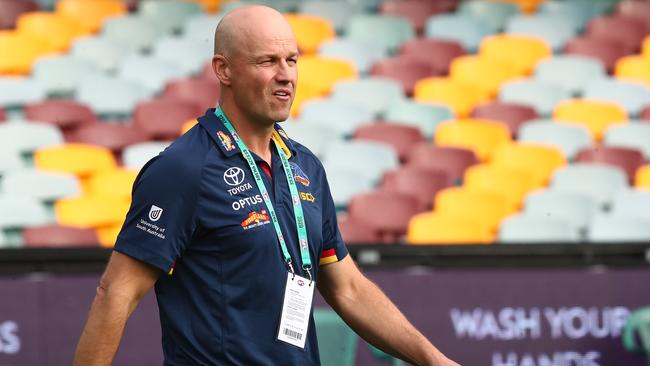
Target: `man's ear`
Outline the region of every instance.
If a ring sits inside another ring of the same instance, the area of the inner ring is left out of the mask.
[[[221,54],[215,54],[212,59],[212,64],[213,70],[216,76],[222,84],[227,85],[231,84],[230,76],[231,72],[230,66],[227,59]]]

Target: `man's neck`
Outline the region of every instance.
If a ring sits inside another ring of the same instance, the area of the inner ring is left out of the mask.
[[[228,104],[221,106],[222,110],[237,132],[237,133],[246,145],[249,150],[257,155],[271,165],[271,139],[274,127],[274,125],[265,126],[265,125],[252,122],[245,116],[238,112],[237,108],[231,108]]]

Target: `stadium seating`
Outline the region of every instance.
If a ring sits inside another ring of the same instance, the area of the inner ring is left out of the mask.
[[[203,112],[197,105],[191,102],[176,100],[154,100],[139,103],[136,108],[133,115],[134,119],[134,126],[140,129],[153,139],[162,140],[169,140],[177,138],[184,122],[197,117]]]
[[[499,194],[495,193],[471,189],[464,187],[453,187],[441,190],[436,195],[434,202],[434,211],[441,214],[446,215],[466,218],[474,221],[478,223],[491,233],[495,233],[498,226],[501,220],[515,212],[515,211],[509,203],[507,198]]]
[[[639,188],[650,188],[650,164],[647,164],[642,167],[638,169],[635,175],[635,186]]]
[[[204,42],[193,39],[167,36],[157,40],[153,47],[152,56],[156,59],[163,60],[173,64],[180,68],[182,74],[186,76],[193,75],[199,73],[206,61],[212,60],[213,52],[213,48],[208,46]]]
[[[301,120],[297,121],[287,121],[281,124],[282,127],[286,132],[290,138],[309,148],[312,152],[318,156],[322,156],[329,144],[342,139],[340,132],[334,128],[323,123],[314,123],[307,120],[304,121]]]
[[[538,116],[534,108],[524,104],[499,102],[490,102],[476,106],[472,111],[470,115],[473,118],[493,120],[504,124],[509,130],[512,136],[517,136],[520,128],[528,121],[536,119]]]
[[[156,40],[164,35],[165,31],[156,23],[154,19],[146,19],[132,15],[128,15],[120,17],[111,18],[104,22],[101,33],[102,37],[110,41],[114,42],[131,51],[143,51],[150,50],[154,45]]]
[[[64,132],[95,122],[97,118],[92,110],[87,106],[73,100],[57,99],[46,100],[26,105],[23,110],[24,116],[29,120],[49,123],[59,128]]]
[[[300,120],[306,122],[320,124],[333,129],[343,136],[351,134],[357,127],[374,119],[373,113],[362,106],[349,101],[333,99],[314,99],[304,104],[300,116]]]
[[[134,144],[150,140],[150,135],[138,128],[128,124],[110,123],[93,123],[79,128],[70,133],[66,140],[68,142],[73,142],[89,144],[103,147],[109,149],[117,158],[125,147]]]
[[[507,102],[528,105],[534,108],[538,114],[543,117],[550,116],[556,104],[563,100],[570,98],[572,94],[567,90],[558,86],[541,82],[535,79],[519,79],[507,83],[502,86],[500,90],[498,99],[503,102]]]
[[[31,73],[32,64],[40,57],[55,52],[54,48],[44,40],[31,35],[13,31],[0,31],[0,52],[3,56],[0,59],[0,75],[25,75]]]
[[[77,59],[91,63],[98,69],[104,72],[114,72],[118,67],[121,60],[131,51],[116,41],[103,37],[83,37],[74,41],[71,48],[70,55]]]
[[[613,71],[617,61],[630,53],[622,42],[610,39],[597,38],[577,37],[568,42],[565,49],[566,54],[577,55],[594,58],[600,61],[608,72],[612,72]]]
[[[289,14],[285,16],[296,36],[296,38],[300,52],[306,54],[311,54],[316,52],[321,44],[326,41],[332,39],[336,36],[335,29],[327,19],[317,16],[301,14]]]
[[[90,177],[93,174],[106,170],[112,169],[116,166],[116,162],[110,150],[97,146],[84,144],[70,143],[41,148],[34,153],[34,163],[36,168],[40,170],[73,174],[82,179]]]
[[[551,188],[533,192],[526,197],[523,213],[526,217],[545,218],[549,219],[560,220],[571,225],[574,228],[584,232],[595,215],[600,211],[600,207],[594,198],[578,191],[573,192],[569,191],[558,190]]]
[[[94,247],[98,246],[99,240],[94,230],[52,224],[47,225],[24,228],[22,235],[25,247]]]
[[[637,149],[623,147],[619,147],[601,146],[603,147],[586,148],[580,151],[577,156],[576,161],[581,162],[593,162],[611,165],[618,167],[625,171],[630,181],[633,182],[635,173],[638,168],[642,166],[645,160],[641,151]]]
[[[367,74],[374,63],[389,55],[381,46],[373,44],[369,44],[362,41],[350,39],[343,37],[339,37],[321,44],[318,51],[318,55],[325,57],[342,59],[352,64],[360,74]],[[302,58],[299,63],[302,63]],[[306,2],[311,3],[312,1]]]
[[[148,19],[155,23],[166,32],[172,32],[179,31],[186,19],[193,15],[201,12],[201,8],[198,4],[191,2],[175,0],[160,1],[156,0],[141,0],[138,6],[138,15],[145,19]]]
[[[560,123],[565,123],[578,124],[587,128],[595,140],[600,141],[606,129],[613,125],[627,123],[628,119],[626,112],[622,107],[615,103],[593,100],[576,99],[574,100],[566,100],[557,104],[554,109],[553,116],[554,120]]]
[[[50,203],[60,198],[75,196],[81,194],[81,188],[78,181],[75,176],[69,174],[49,172],[43,172],[32,169],[22,169],[9,172],[2,177],[3,194],[15,196],[29,197],[45,203]]]
[[[77,197],[58,200],[54,206],[56,216],[56,222],[61,225],[71,226],[83,228],[97,228],[122,223],[130,205],[128,201],[117,200],[111,197],[88,195]]]
[[[343,0],[313,0],[309,1],[303,1],[299,3],[298,8],[300,13],[323,17],[329,20],[337,32],[341,32],[349,22],[350,18],[358,14],[363,10],[358,2],[351,2]]]
[[[55,7],[56,12],[72,19],[81,24],[85,31],[94,33],[98,31],[105,20],[111,17],[125,14],[127,9],[124,3],[118,0],[87,0],[83,1],[73,0],[58,0]]]
[[[380,189],[387,192],[394,192],[411,196],[417,200],[421,210],[431,210],[433,199],[438,191],[450,186],[450,179],[445,171],[415,166],[406,166],[395,170],[387,172],[383,177],[381,182]]]
[[[592,18],[602,13],[603,9],[601,8],[602,2],[592,2],[587,0],[575,1],[550,0],[550,1],[543,1],[538,10],[539,14],[552,17],[561,17],[566,21],[576,25],[579,30],[583,30],[588,21]]]
[[[500,226],[498,236],[498,242],[510,244],[547,243],[571,243],[580,241],[581,237],[577,230],[565,221],[556,218],[540,217],[534,217],[523,214],[519,214],[507,218],[503,220]]]
[[[198,120],[194,119],[192,119],[183,123],[182,128],[181,126],[181,131],[180,135],[182,135],[189,131],[191,129],[198,124]]]
[[[496,148],[493,154],[492,163],[498,166],[508,167],[521,170],[530,173],[533,179],[533,185],[536,187],[546,185],[549,179],[555,170],[566,165],[566,159],[560,150],[551,146],[537,144],[521,143],[505,144]]]
[[[620,79],[638,82],[645,83],[646,87],[650,87],[650,58],[647,56],[627,56],[619,59],[616,64],[614,73],[618,79]]]
[[[358,194],[372,190],[375,184],[371,177],[359,173],[358,168],[346,166],[339,166],[334,164],[332,165],[326,166],[327,175],[330,188],[334,203],[337,209],[345,209],[352,197]]]
[[[650,220],[650,210],[647,209],[650,207],[650,191],[644,190],[626,189],[628,190],[621,190],[616,194],[612,203],[611,215],[619,217],[629,217]]]
[[[403,194],[395,192],[377,191],[353,196],[348,207],[348,214],[352,220],[363,222],[379,233],[381,240],[391,243],[398,242],[403,235],[406,234],[409,219],[414,215],[420,211],[418,200],[411,195]]]
[[[481,22],[486,24],[496,31],[503,29],[510,18],[521,12],[516,4],[512,4],[505,2],[496,2],[481,0],[477,1],[467,1],[461,3],[457,11],[458,13],[467,15],[473,18],[478,22]]]
[[[400,99],[390,104],[384,115],[384,119],[398,123],[418,127],[428,140],[432,137],[438,124],[443,121],[451,119],[454,117],[450,109],[444,106],[425,103],[416,102],[411,99]]]
[[[449,71],[449,75],[453,80],[478,87],[482,93],[492,98],[496,95],[500,87],[503,83],[516,77],[517,73],[511,65],[500,61],[491,59],[478,55],[469,55],[455,58],[451,63]]]
[[[586,241],[593,242],[647,242],[650,238],[650,220],[638,219],[605,215],[598,215],[592,222],[587,233]]]
[[[434,2],[415,0],[386,0],[381,3],[379,8],[380,14],[389,15],[407,18],[417,33],[420,34],[423,32],[428,17],[435,14],[442,13],[449,10],[444,2]]]
[[[399,53],[402,55],[407,55],[414,58],[417,58],[430,64],[433,68],[436,75],[444,75],[449,73],[449,66],[454,58],[465,55],[465,50],[461,44],[457,42],[443,39],[425,38],[417,38],[404,42],[401,46]]]
[[[407,235],[407,240],[408,244],[424,245],[429,244],[441,244],[445,245],[454,244],[489,244],[495,241],[495,236],[483,225],[464,216],[455,216],[443,214],[436,212],[418,214],[412,217],[409,223]]]
[[[487,37],[481,41],[479,54],[487,59],[509,64],[513,67],[514,73],[518,75],[530,75],[538,62],[551,56],[552,52],[548,45],[542,40],[536,37],[513,34],[501,34]]]
[[[644,109],[640,114],[640,118],[646,120],[650,120],[650,106],[645,108]]]
[[[182,37],[186,39],[190,39],[201,42],[210,44],[214,39],[214,32],[217,25],[223,16],[223,13],[212,14],[200,13],[189,16],[184,22],[182,32]]]
[[[9,230],[35,226],[53,223],[53,218],[44,205],[34,198],[24,196],[4,195],[0,195],[0,229]]]
[[[485,161],[489,159],[494,151],[500,146],[511,141],[509,130],[502,124],[494,121],[475,119],[460,119],[458,120],[452,120],[441,123],[436,130],[435,141],[438,146],[466,148],[472,150],[481,161]]]
[[[61,14],[50,12],[30,12],[22,14],[18,19],[16,29],[20,32],[41,39],[46,42],[52,51],[65,52],[68,50],[71,43],[77,37],[90,33],[89,29],[86,29],[77,21]]]
[[[298,73],[301,77],[298,82],[297,89],[300,91],[303,86],[310,89],[313,89],[316,94],[322,96],[329,94],[336,82],[343,80],[356,78],[357,72],[351,62],[328,57],[316,56],[305,56],[300,58],[298,65]]]
[[[5,29],[11,29],[15,28],[17,18],[22,14],[28,12],[38,11],[39,7],[38,3],[32,0],[0,0],[0,30]],[[29,45],[25,45],[26,48]]]
[[[646,1],[642,1],[624,0],[619,2],[616,8],[616,13],[624,16],[637,18],[643,21],[650,26],[650,4]]]
[[[606,130],[605,133],[603,142],[605,146],[614,146],[631,148],[640,150],[643,154],[645,160],[650,161],[650,124],[645,124],[633,121],[632,123],[613,126]]]
[[[410,155],[407,159],[406,166],[412,166],[421,167],[426,169],[442,171],[447,174],[451,185],[461,180],[466,169],[471,166],[479,163],[478,159],[473,151],[469,149],[454,147],[442,147],[425,143],[416,146],[412,149]]]
[[[3,159],[0,159],[0,177],[4,176],[8,172],[15,170],[22,169],[26,166],[21,156],[20,152],[10,148],[4,147],[0,147],[0,154],[2,154]]]
[[[329,145],[324,153],[323,162],[326,168],[336,166],[339,168],[346,168],[353,172],[357,178],[366,181],[378,182],[381,176],[387,171],[396,168],[399,164],[397,153],[387,144],[371,141],[353,140],[336,142]]]
[[[365,109],[370,111],[376,116],[382,116],[391,103],[399,99],[405,97],[401,85],[396,81],[391,79],[374,77],[363,78],[363,79],[343,81],[337,83],[334,87],[332,94],[332,99],[348,101],[361,106]]]
[[[369,74],[375,77],[380,77],[392,79],[399,82],[403,89],[404,94],[410,96],[413,94],[416,82],[421,79],[432,76],[438,75],[437,71],[430,63],[425,61],[420,58],[412,57],[408,55],[403,55],[392,58],[381,60],[373,64]]]
[[[381,238],[378,232],[377,232],[370,226],[362,222],[351,220],[348,215],[340,215],[337,219],[337,221],[341,235],[346,245],[374,243],[380,242]]]
[[[585,34],[589,37],[605,39],[611,39],[623,43],[627,52],[633,53],[639,51],[643,39],[647,34],[646,24],[641,20],[634,17],[630,17],[621,15],[610,16],[595,18],[588,23]],[[611,31],[615,28],[615,32]]]
[[[564,49],[567,42],[577,34],[579,25],[568,21],[563,17],[553,17],[546,15],[522,15],[510,18],[505,29],[505,33],[538,37],[546,41],[552,50],[557,53]]]
[[[569,91],[574,96],[581,95],[588,83],[607,77],[604,65],[599,61],[590,57],[579,55],[556,55],[556,56],[538,63],[535,70],[534,78],[540,82],[562,87]]]
[[[139,86],[144,88],[148,94],[152,95],[160,93],[169,79],[184,77],[188,75],[178,64],[153,57],[133,54],[122,59],[118,67],[117,74],[117,80],[135,83]]]
[[[557,147],[563,152],[567,160],[574,161],[579,150],[593,145],[593,139],[590,133],[585,127],[569,124],[561,124],[551,120],[540,119],[529,121],[519,129],[518,141],[545,144]]]
[[[122,153],[122,165],[126,168],[138,171],[151,159],[156,156],[168,146],[169,146],[170,142],[145,142],[131,145],[125,147]]]
[[[424,141],[424,137],[418,128],[410,126],[401,125],[388,122],[382,123],[375,123],[363,125],[357,128],[353,136],[354,140],[365,140],[381,142],[389,145],[395,150],[400,161],[405,161],[408,154],[412,147]]]
[[[167,83],[164,89],[162,97],[164,99],[171,99],[192,102],[198,105],[201,110],[205,110],[209,108],[215,108],[219,99],[220,91],[220,84],[214,82],[206,79],[199,79],[193,78],[191,79],[176,79]]]
[[[414,91],[414,99],[419,102],[440,104],[448,106],[457,117],[466,117],[474,107],[480,103],[488,100],[489,96],[485,94],[476,86],[459,82],[450,78],[435,77],[420,80],[416,83]]]
[[[132,188],[137,175],[137,171],[128,169],[118,168],[120,169],[106,170],[93,175],[89,181],[88,186],[88,193],[92,195],[111,197],[118,200],[122,200],[129,203],[131,199]]]
[[[32,77],[36,82],[41,84],[48,95],[63,96],[72,96],[83,79],[89,77],[100,72],[93,64],[68,55],[64,56],[52,56],[40,58],[33,64]]]
[[[76,100],[87,105],[95,111],[100,116],[107,117],[111,116],[124,117],[130,115],[134,110],[139,101],[146,98],[151,95],[151,91],[144,86],[131,81],[104,76],[94,76],[83,79],[78,89],[76,96]]]
[[[575,193],[588,195],[594,199],[600,207],[609,207],[616,193],[628,186],[628,181],[624,171],[622,169],[608,165],[593,163],[576,163],[560,169],[555,172],[550,185],[551,189],[558,191]]]
[[[46,89],[40,84],[31,79],[22,77],[4,77],[0,76],[0,106],[3,106],[7,108],[16,107],[20,107],[26,104],[40,101],[46,98]]]
[[[389,53],[394,53],[398,50],[400,45],[404,42],[415,37],[415,30],[409,21],[401,17],[386,15],[375,15],[366,14],[362,15],[357,15],[351,18],[345,31],[348,38],[365,42],[379,45]]]
[[[584,93],[584,98],[613,102],[623,107],[628,116],[637,116],[643,108],[650,105],[650,85],[646,86],[637,82],[624,81],[613,79],[600,79],[587,84]]]
[[[476,20],[470,16],[461,14],[440,14],[431,16],[426,22],[424,34],[428,38],[432,38],[457,42],[463,46],[468,53],[475,53],[482,40],[487,36],[494,33],[494,30],[489,26]]]
[[[6,121],[7,118],[5,110],[1,107],[0,108],[0,123]]]
[[[26,121],[20,121],[16,120],[11,123],[7,123],[0,125],[0,146],[8,150],[16,152],[23,155],[31,155],[35,150],[44,147],[63,143],[63,134],[55,127],[50,125],[39,123],[30,123]],[[29,139],[23,138],[29,135]]]
[[[519,209],[524,198],[528,192],[537,187],[533,174],[523,170],[506,166],[495,165],[491,164],[480,164],[468,168],[465,172],[463,182],[463,187],[470,190],[489,192],[498,194],[506,198],[509,205],[515,210]]]

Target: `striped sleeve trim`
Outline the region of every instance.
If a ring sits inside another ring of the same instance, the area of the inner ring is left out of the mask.
[[[322,252],[319,264],[320,266],[336,262],[338,261],[338,257],[337,257],[335,249],[327,249]]]

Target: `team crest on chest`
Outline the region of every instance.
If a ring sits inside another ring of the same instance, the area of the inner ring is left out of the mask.
[[[308,187],[310,185],[310,181],[308,176],[306,174],[296,163],[292,162],[290,162],[290,166],[295,180],[300,183],[304,186]]]

